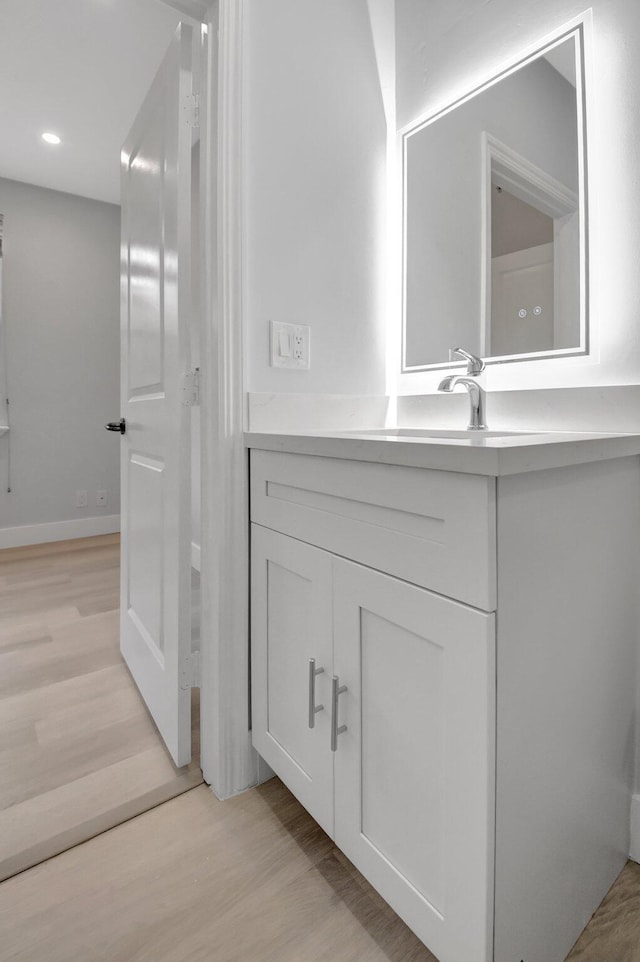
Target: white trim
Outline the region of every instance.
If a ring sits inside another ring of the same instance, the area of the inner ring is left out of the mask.
[[[254,787],[267,781],[274,777],[275,773],[259,754],[253,749],[251,731],[245,731],[242,741],[239,738],[235,750],[241,752],[247,757],[251,759],[250,769],[246,769],[252,773],[251,783],[245,786],[233,789],[226,794],[221,794],[216,785],[212,782],[210,786],[217,798],[222,801],[241,794],[249,788]]]
[[[191,567],[200,573],[201,570],[201,549],[199,545],[192,541],[191,546]]]
[[[496,172],[512,194],[551,217],[556,218],[577,211],[579,204],[579,195],[564,184],[486,131],[483,131],[481,137],[485,175],[484,184],[490,188],[492,173]]]
[[[640,863],[640,795],[633,795],[631,801],[630,824],[630,846],[629,857],[635,861]]]
[[[204,246],[206,261],[205,321],[202,334],[202,490],[208,494],[202,499],[202,578],[210,589],[202,593],[202,742],[201,761],[204,777],[219,798],[228,798],[257,783],[259,758],[251,746],[249,726],[248,577],[248,463],[243,441],[244,389],[242,336],[243,236],[242,180],[243,68],[243,0],[219,0],[218,67],[215,71],[215,44],[211,43],[204,131],[206,180],[203,197],[205,224]],[[214,24],[208,36],[216,36]]]
[[[112,533],[120,531],[120,515],[111,515],[29,525],[23,525],[12,527],[0,528],[0,549],[9,548],[89,537]]]

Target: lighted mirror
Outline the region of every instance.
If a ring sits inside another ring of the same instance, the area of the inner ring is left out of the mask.
[[[460,345],[492,363],[587,352],[586,243],[582,26],[564,35],[461,100],[403,133],[404,225],[403,370],[448,366],[450,349]]]

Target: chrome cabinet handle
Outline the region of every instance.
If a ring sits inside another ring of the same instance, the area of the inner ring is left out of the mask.
[[[331,731],[331,752],[337,752],[337,742],[338,736],[347,730],[347,725],[338,726],[338,701],[339,695],[347,691],[347,686],[340,686],[338,675],[332,676],[332,690],[331,694],[332,698]]]
[[[308,719],[308,727],[312,730],[315,726],[315,715],[324,709],[324,705],[322,704],[316,706],[315,701],[315,677],[324,672],[324,668],[315,668],[316,663],[314,657],[309,660],[309,673],[308,680],[309,696]]]

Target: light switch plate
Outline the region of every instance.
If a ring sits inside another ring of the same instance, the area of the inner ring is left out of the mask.
[[[308,326],[298,325],[274,321],[270,321],[270,364],[274,367],[302,370],[309,369],[310,365],[310,330]]]

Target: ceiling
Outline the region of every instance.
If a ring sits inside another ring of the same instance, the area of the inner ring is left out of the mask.
[[[179,22],[180,14],[165,0],[0,0],[0,176],[113,203],[119,203],[120,149]],[[62,139],[60,146],[49,146],[40,139],[44,131],[56,132]],[[179,0],[174,6],[195,11],[194,0]]]

